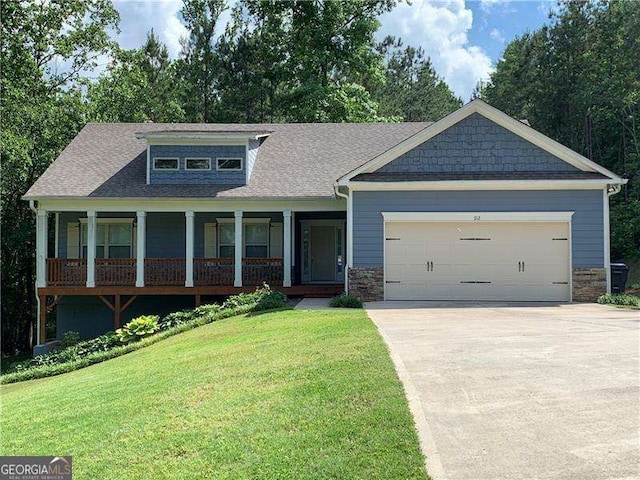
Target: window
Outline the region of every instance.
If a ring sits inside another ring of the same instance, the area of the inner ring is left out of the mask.
[[[216,160],[217,166],[217,170],[242,170],[242,158],[217,158]]]
[[[265,258],[269,257],[269,246],[270,222],[266,221],[257,223],[245,223],[243,226],[243,239],[244,241],[243,258]],[[218,222],[218,254],[220,258],[235,258],[235,226],[234,222]]]
[[[244,226],[245,244],[245,258],[268,258],[269,227],[269,223],[261,223],[259,224],[248,224]]]
[[[211,158],[185,158],[186,166],[186,170],[211,170]]]
[[[153,158],[153,170],[179,170],[179,158]]]
[[[97,223],[96,228],[96,258],[132,258],[132,232],[133,234],[132,224],[128,223],[115,223],[111,224],[105,223]],[[88,229],[86,224],[82,224],[82,254],[83,258],[87,258]]]
[[[219,236],[219,258],[235,258],[235,225],[232,223],[220,223],[218,232]]]

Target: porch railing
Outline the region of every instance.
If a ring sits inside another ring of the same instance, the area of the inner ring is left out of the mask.
[[[145,258],[145,285],[154,286],[173,286],[185,284],[185,270],[186,272],[185,260],[180,258]]]
[[[282,285],[283,279],[283,258],[243,258],[243,285],[250,286],[261,285],[263,282],[271,285]]]
[[[186,278],[186,266],[184,258],[145,258],[144,263],[145,286],[184,286]],[[194,258],[194,286],[234,286],[235,263],[233,258]],[[95,286],[132,286],[136,284],[136,259],[95,259]],[[284,273],[283,258],[243,258],[242,263],[243,286],[256,286],[265,282],[271,285],[282,285]],[[87,279],[87,259],[70,259],[52,258],[47,260],[47,286],[85,286]]]
[[[232,286],[234,283],[234,277],[235,267],[233,258],[194,258],[194,285],[199,286]]]
[[[136,281],[136,259],[124,258],[116,258],[104,259],[100,258],[95,260],[95,283],[99,286],[128,286],[135,285]]]
[[[47,277],[47,285],[52,286],[82,286],[86,284],[87,276],[86,259],[75,259],[51,258],[46,261]]]

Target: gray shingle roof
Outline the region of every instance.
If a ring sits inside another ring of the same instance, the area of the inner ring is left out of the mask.
[[[332,197],[334,181],[429,125],[428,123],[324,124],[181,124],[122,123],[118,124],[87,124],[29,190],[24,198],[63,197],[121,197],[142,198],[165,197]],[[246,186],[195,185],[146,185],[146,140],[136,138],[135,133],[163,130],[186,132],[272,132],[260,146],[256,163],[249,182]]]

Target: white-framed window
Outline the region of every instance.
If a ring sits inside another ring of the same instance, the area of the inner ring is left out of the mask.
[[[242,170],[243,166],[243,158],[216,158],[216,170],[224,170],[226,171],[231,170]]]
[[[201,170],[211,170],[211,158],[185,158],[185,169],[194,171]]]
[[[97,223],[96,228],[96,258],[133,258],[132,254],[133,242],[133,224],[132,219],[123,219],[120,221],[104,219],[100,219]],[[87,258],[88,230],[86,221],[81,222],[81,254],[82,258]]]
[[[270,219],[266,218],[249,218],[243,220],[243,258],[268,258],[270,245]],[[235,224],[233,219],[223,218],[225,219],[218,219],[218,256],[221,258],[235,258]]]
[[[179,170],[179,159],[177,158],[153,157],[153,170]]]

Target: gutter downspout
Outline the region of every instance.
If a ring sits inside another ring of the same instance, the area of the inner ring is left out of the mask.
[[[37,279],[36,277],[34,289],[36,300],[37,309],[36,318],[36,346],[40,340],[40,325],[41,323],[39,317],[41,311],[40,298],[37,293],[38,289],[37,284]],[[29,207],[36,215],[36,224],[37,222],[37,214],[38,210],[35,206],[35,200],[29,200]]]
[[[334,185],[334,190],[336,195],[343,198],[347,201],[347,218],[346,239],[347,239],[345,247],[347,255],[344,256],[345,260],[343,262],[344,266],[345,278],[344,282],[345,286],[345,293],[349,293],[348,282],[348,262],[352,261],[346,257],[352,253],[348,251],[348,244],[352,241],[351,236],[352,231],[351,226],[351,217],[349,209],[349,200],[350,192],[349,195],[339,192],[339,186],[336,182]]]

